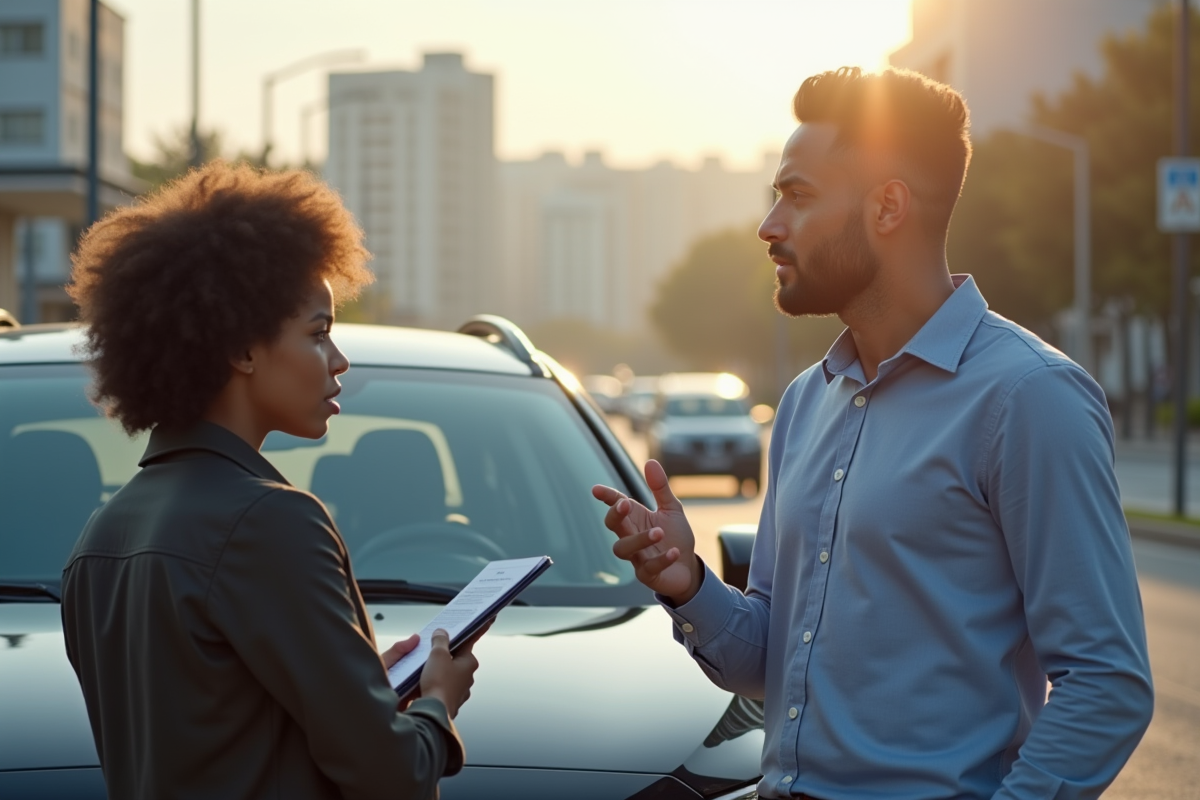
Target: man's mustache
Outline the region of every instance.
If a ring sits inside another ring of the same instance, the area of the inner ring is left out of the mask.
[[[796,257],[793,251],[789,248],[779,243],[771,243],[768,248],[768,256],[772,258],[784,261],[794,266],[796,262]]]

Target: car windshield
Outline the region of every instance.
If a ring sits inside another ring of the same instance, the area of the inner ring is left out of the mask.
[[[331,419],[329,434],[316,442],[272,432],[262,452],[295,486],[314,492],[327,505],[346,541],[357,578],[463,586],[488,560],[549,554],[556,564],[521,598],[534,605],[638,605],[650,600],[627,564],[611,555],[611,534],[602,526],[603,508],[589,495],[592,484],[605,483],[626,489],[612,463],[558,386],[549,380],[453,371],[356,367],[343,377],[342,413]],[[90,514],[136,473],[147,437],[128,438],[115,423],[103,418],[86,398],[88,377],[81,366],[0,367],[0,581],[57,583],[66,558]]]
[[[668,397],[664,405],[664,416],[673,417],[728,416],[744,416],[750,413],[746,403],[742,400],[725,398],[714,396],[698,396]]]

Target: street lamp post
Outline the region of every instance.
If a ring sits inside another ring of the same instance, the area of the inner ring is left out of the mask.
[[[1091,313],[1091,235],[1090,212],[1090,162],[1088,142],[1084,137],[1040,126],[1027,126],[1019,132],[1031,138],[1072,151],[1074,158],[1073,236],[1074,240],[1074,295],[1073,306],[1075,321],[1072,352],[1074,359],[1087,371],[1094,374],[1090,323]]]
[[[189,161],[191,167],[199,167],[203,161],[203,156],[199,130],[200,78],[200,0],[191,0],[191,27],[192,39],[191,44],[192,66],[190,144],[191,151]]]
[[[307,57],[263,76],[262,91],[262,113],[263,146],[262,161],[266,167],[273,142],[273,91],[276,84],[315,68],[353,62],[360,62],[366,59],[366,52],[360,49],[331,51]]]
[[[1187,233],[1181,232],[1173,236],[1173,307],[1175,372],[1173,381],[1174,397],[1173,510],[1178,517],[1186,514],[1187,429],[1187,341],[1189,257],[1189,241]],[[1189,55],[1189,34],[1190,8],[1189,0],[1181,0],[1176,53],[1176,70],[1175,147],[1177,157],[1188,156],[1188,139],[1189,95],[1188,76],[1190,64]]]
[[[309,134],[310,120],[313,115],[327,108],[328,104],[328,98],[323,98],[306,105],[300,110],[301,155],[304,165],[308,165],[310,163],[308,159],[309,147]]]
[[[99,219],[99,91],[100,87],[99,72],[99,0],[91,0],[89,11],[88,78],[88,106],[87,110],[88,140],[88,159],[86,221],[88,227]]]

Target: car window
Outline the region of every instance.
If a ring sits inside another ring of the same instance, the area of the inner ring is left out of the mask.
[[[743,400],[723,398],[715,395],[708,396],[702,395],[695,396],[668,397],[664,405],[664,415],[672,416],[744,416],[749,414],[749,408]]]
[[[590,497],[590,486],[601,482],[625,488],[615,468],[560,388],[552,381],[464,372],[356,367],[343,378],[342,413],[331,420],[328,436],[316,441],[272,433],[262,452],[295,486],[313,492],[327,505],[347,543],[356,577],[462,585],[489,560],[549,554],[556,563],[525,595],[534,604],[631,605],[646,600],[628,564],[611,555],[611,534],[602,526],[603,507]],[[0,527],[0,579],[55,580],[88,516],[135,474],[147,437],[128,437],[86,400],[87,375],[80,366],[0,368],[0,505],[6,522]]]

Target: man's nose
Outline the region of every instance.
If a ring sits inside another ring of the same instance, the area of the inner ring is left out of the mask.
[[[757,234],[760,239],[766,242],[776,242],[785,241],[787,232],[786,228],[777,212],[778,206],[777,202],[770,210],[758,228]]]

